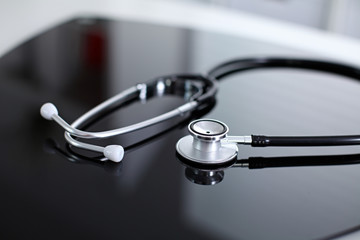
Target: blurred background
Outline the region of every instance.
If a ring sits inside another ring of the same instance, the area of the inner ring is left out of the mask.
[[[0,56],[31,38],[68,20],[80,17],[103,17],[113,19],[121,19],[196,29],[228,34],[271,43],[312,52],[353,64],[360,64],[360,35],[360,29],[357,24],[360,20],[360,1],[356,0],[254,0],[250,1],[244,0],[78,0],[74,1],[66,0],[32,0],[28,1],[18,0],[9,1],[5,0],[0,0],[0,29],[2,33],[0,40]]]
[[[360,23],[360,1],[356,0],[254,0],[250,1],[246,0],[185,0],[189,2],[197,2],[232,9],[241,12],[245,12],[299,24],[345,35],[353,37],[360,38],[360,29],[357,23]],[[179,0],[168,0],[171,1],[181,1]]]

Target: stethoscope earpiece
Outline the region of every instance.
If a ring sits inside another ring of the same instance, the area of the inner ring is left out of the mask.
[[[40,113],[43,118],[49,120],[53,120],[53,116],[56,115],[58,115],[58,111],[54,104],[50,103],[46,103],[44,104],[43,104],[40,110]]]
[[[105,157],[114,162],[119,162],[123,159],[124,155],[124,148],[120,145],[109,145],[105,147],[103,153]]]

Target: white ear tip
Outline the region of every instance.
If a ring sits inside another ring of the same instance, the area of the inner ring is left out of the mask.
[[[110,145],[105,147],[103,152],[105,157],[106,157],[110,160],[114,162],[120,162],[123,158],[124,154],[124,150],[122,146],[118,145]]]
[[[52,120],[52,116],[55,114],[56,116],[58,113],[57,109],[54,104],[50,103],[47,103],[43,104],[40,110],[41,116],[46,119],[48,120]]]

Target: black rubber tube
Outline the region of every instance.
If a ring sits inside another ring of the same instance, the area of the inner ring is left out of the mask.
[[[235,73],[254,69],[265,68],[277,68],[281,67],[288,68],[292,68],[307,69],[316,70],[324,72],[337,74],[342,76],[346,76],[360,81],[360,69],[355,67],[339,63],[333,62],[322,61],[318,60],[289,58],[248,58],[246,59],[242,59],[230,61],[217,66],[208,72],[209,77],[218,80],[220,80],[227,76]]]
[[[236,73],[249,70],[263,68],[295,68],[315,70],[339,75],[349,77],[354,80],[360,81],[360,69],[355,67],[339,63],[308,59],[284,58],[249,58],[247,59],[240,59],[227,62],[215,67],[209,71],[208,75],[210,79],[221,80],[227,76]],[[360,145],[360,135],[336,136],[297,137],[293,136],[290,137],[253,135],[252,138],[252,146],[258,147],[273,146],[328,146],[351,145]]]
[[[356,145],[360,144],[360,135],[342,136],[309,136],[303,137],[283,136],[279,136],[273,137],[275,136],[252,135],[252,146],[256,147],[277,146],[331,146],[352,145]]]

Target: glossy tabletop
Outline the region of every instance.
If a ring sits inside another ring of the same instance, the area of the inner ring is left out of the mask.
[[[205,73],[217,64],[230,59],[254,56],[284,56],[328,59],[322,56],[248,39],[195,30],[135,22],[100,19],[74,19],[49,30],[13,49],[0,59],[1,150],[0,179],[1,236],[10,239],[143,239],[326,239],[360,228],[360,190],[357,185],[360,179],[360,164],[341,164],[342,158],[360,159],[358,146],[342,147],[307,147],[255,148],[240,145],[238,159],[257,157],[278,161],[285,161],[274,157],[302,156],[286,166],[257,169],[236,166],[208,173],[189,167],[177,159],[175,149],[177,140],[187,134],[188,119],[177,118],[136,132],[95,142],[101,145],[111,143],[122,144],[126,150],[122,163],[99,162],[97,154],[70,148],[65,142],[62,129],[54,123],[41,118],[39,111],[42,104],[49,101],[56,104],[62,117],[70,122],[104,100],[133,85],[171,73]],[[221,82],[214,107],[202,117],[220,120],[228,125],[230,135],[266,134],[271,135],[322,135],[359,134],[360,84],[347,78],[314,71],[282,69],[256,70],[233,75]],[[180,96],[165,96],[125,106],[88,126],[89,130],[106,130],[128,125],[164,113],[185,102]],[[309,166],[325,164],[328,158],[330,166]]]

